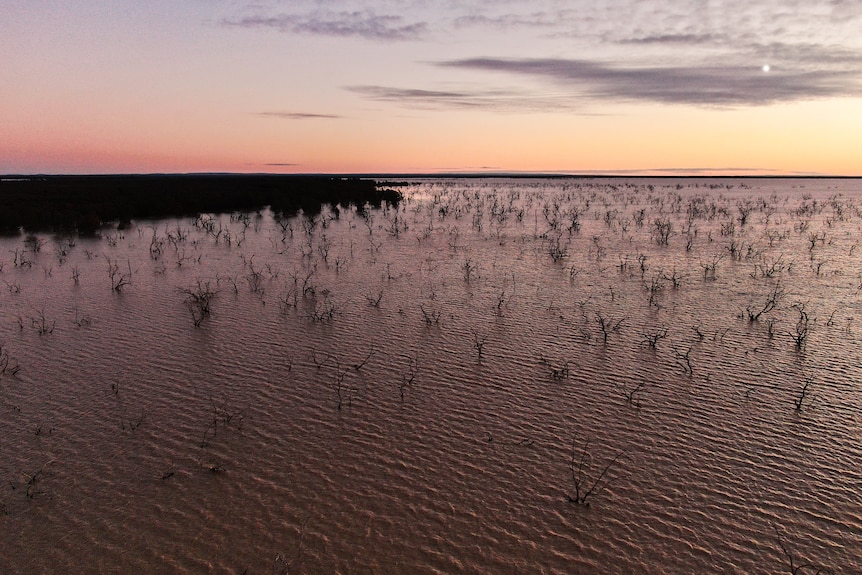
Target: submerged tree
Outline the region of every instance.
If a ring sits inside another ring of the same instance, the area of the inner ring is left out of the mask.
[[[210,304],[212,299],[215,298],[217,292],[211,288],[209,281],[204,282],[199,280],[195,288],[183,288],[179,291],[187,296],[185,302],[191,314],[195,327],[199,327],[205,318],[210,315]]]
[[[589,442],[585,443],[579,457],[578,455],[576,441],[573,439],[571,454],[570,467],[573,491],[566,494],[569,502],[588,507],[590,498],[604,490],[613,480],[608,474],[611,469],[623,455],[624,451],[617,453],[601,470],[595,478],[590,478],[589,474],[592,461],[592,456],[589,450]]]

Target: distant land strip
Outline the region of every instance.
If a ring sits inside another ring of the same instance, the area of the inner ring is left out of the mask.
[[[64,232],[93,235],[102,227],[112,224],[123,226],[134,220],[196,216],[203,213],[224,213],[256,211],[268,206],[276,213],[293,215],[299,212],[318,214],[324,204],[380,207],[385,202],[397,205],[403,197],[400,192],[378,185],[375,180],[351,177],[225,174],[200,174],[168,175],[9,175],[0,177],[0,233],[39,232]]]

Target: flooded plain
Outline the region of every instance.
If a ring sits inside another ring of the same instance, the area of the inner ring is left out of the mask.
[[[381,210],[329,207],[313,217],[285,217],[268,211],[136,223],[92,238],[39,234],[0,238],[0,572],[5,573],[816,573],[862,573],[862,181],[817,179],[487,179],[415,179],[403,186],[404,202]]]

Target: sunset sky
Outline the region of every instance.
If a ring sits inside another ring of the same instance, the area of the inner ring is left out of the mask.
[[[429,0],[254,0],[111,0],[0,0],[0,173],[255,172],[300,173],[554,172],[612,174],[821,174],[862,176],[862,2],[855,0],[786,1],[732,0],[491,1]]]

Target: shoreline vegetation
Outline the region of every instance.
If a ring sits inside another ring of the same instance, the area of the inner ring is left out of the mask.
[[[401,193],[390,188],[398,184],[389,182],[379,186],[375,180],[350,177],[318,176],[221,174],[164,175],[69,175],[3,176],[0,181],[0,234],[44,232],[73,232],[84,236],[96,234],[101,228],[111,224],[126,226],[134,219],[157,219],[200,215],[204,213],[223,213],[256,211],[268,206],[275,212],[290,215],[303,211],[307,214],[318,214],[324,204],[380,207],[383,202],[397,205],[402,198]]]

